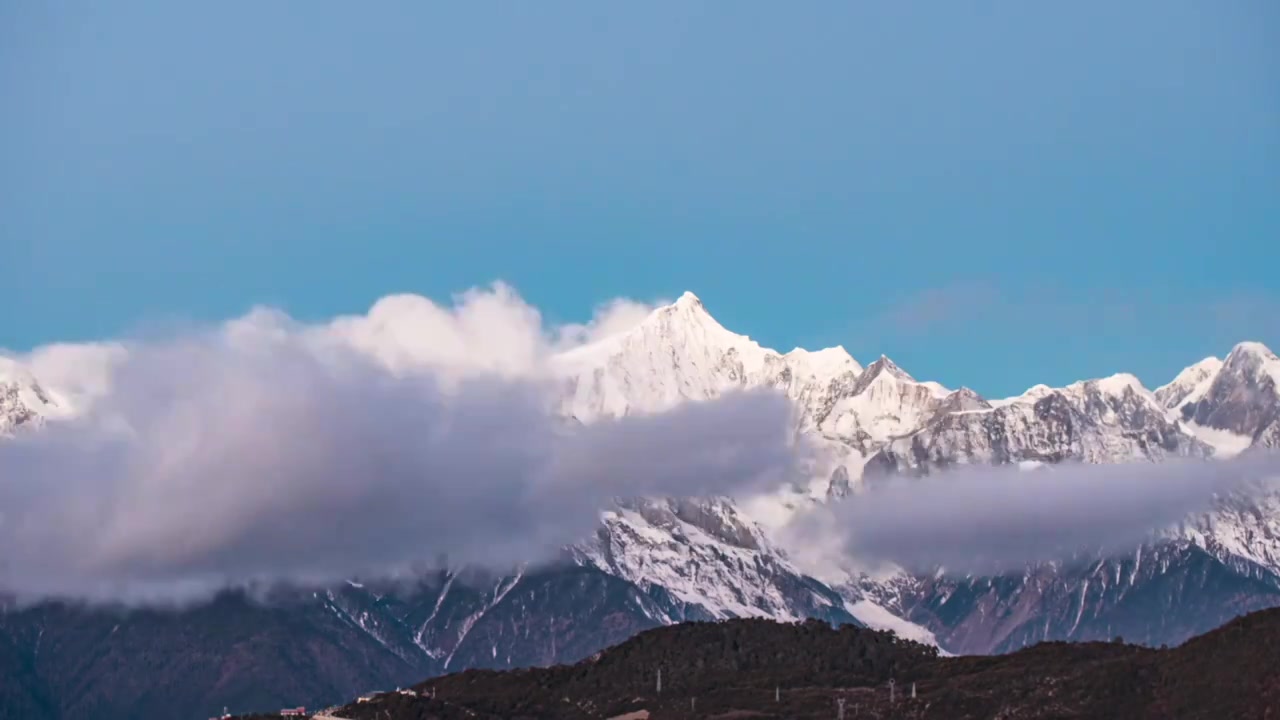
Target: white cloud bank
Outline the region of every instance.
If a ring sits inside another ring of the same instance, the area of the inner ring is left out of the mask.
[[[301,325],[278,311],[259,309],[224,325],[161,339],[92,346],[43,348],[20,358],[37,378],[73,397],[79,415],[0,443],[0,588],[24,598],[153,599],[197,598],[228,585],[259,581],[328,582],[358,574],[392,573],[438,557],[501,568],[553,558],[560,547],[590,534],[613,497],[650,494],[697,495],[751,491],[780,483],[794,465],[786,399],[770,393],[742,393],[653,415],[576,426],[552,414],[555,385],[544,368],[553,351],[626,329],[648,313],[645,305],[624,301],[607,304],[585,325],[546,329],[538,313],[506,286],[463,293],[449,309],[408,294],[382,299],[364,316],[343,317],[322,325]]]
[[[1280,456],[1257,451],[1233,459],[1103,465],[1075,463],[1047,466],[1028,472],[1013,466],[968,466],[916,479],[902,478],[879,484],[845,501],[798,516],[782,531],[785,544],[795,549],[798,560],[822,573],[856,562],[867,568],[889,563],[926,575],[942,568],[949,573],[983,575],[1019,572],[1030,564],[1128,552],[1194,514],[1212,510],[1216,499],[1231,493],[1253,493],[1274,489],[1280,472]]]

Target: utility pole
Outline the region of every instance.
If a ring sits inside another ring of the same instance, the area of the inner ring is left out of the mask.
[[[780,702],[780,686],[775,686],[775,703]]]
[[[844,720],[845,714],[845,708],[846,700],[843,696],[837,699],[838,714],[837,716],[838,720]]]
[[[656,692],[659,696],[662,691],[662,675],[661,666],[657,669]]]
[[[692,697],[690,698],[691,708],[691,713],[696,713],[696,697]]]
[[[915,700],[917,696],[916,689],[916,684],[913,680],[911,687],[911,699]]]
[[[895,680],[891,678],[888,683],[889,689],[889,698],[890,704],[893,704],[895,700]]]

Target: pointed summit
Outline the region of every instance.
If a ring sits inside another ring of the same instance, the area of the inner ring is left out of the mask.
[[[939,403],[938,413],[946,413],[972,411],[989,409],[993,406],[978,393],[967,387],[962,387],[945,396]]]
[[[650,316],[650,320],[664,318],[680,317],[686,321],[693,320],[699,323],[709,322],[719,326],[718,322],[712,317],[699,297],[691,291],[685,291],[672,303],[656,308]]]
[[[1268,427],[1280,419],[1280,359],[1268,348],[1260,342],[1242,342],[1235,346],[1217,371],[1198,384],[1193,392],[1187,393],[1178,406],[1181,419],[1200,427],[1227,431],[1243,437],[1240,441],[1246,445],[1256,437],[1269,432]]]
[[[898,366],[885,355],[881,355],[877,360],[866,367],[858,377],[853,389],[853,394],[860,394],[873,385],[877,383],[900,381],[914,383],[914,378]]]
[[[1272,394],[1280,393],[1280,358],[1262,343],[1249,341],[1237,344],[1226,358],[1215,383],[1233,378],[1237,384],[1243,383],[1245,386],[1266,391],[1268,385]]]
[[[1256,358],[1265,361],[1273,361],[1280,360],[1267,346],[1260,342],[1254,341],[1245,341],[1237,344],[1232,350],[1227,357],[1226,362],[1229,363],[1234,359],[1239,360],[1247,357]]]
[[[1186,402],[1192,402],[1199,399],[1208,388],[1210,382],[1223,366],[1223,360],[1210,356],[1184,369],[1170,382],[1154,391],[1155,396],[1162,406],[1171,410]]]
[[[726,341],[731,337],[736,339],[746,337],[731,333],[721,325],[707,310],[700,298],[692,292],[686,291],[673,303],[659,307],[646,319],[645,324],[655,324],[665,327],[664,332],[669,332],[673,329],[686,328],[700,328],[699,332],[707,332]]]
[[[885,355],[882,354],[877,360],[868,366],[864,371],[864,376],[869,380],[874,378],[882,373],[886,373],[892,376],[903,380],[914,381],[914,378]]]
[[[702,308],[703,304],[699,297],[690,291],[686,291],[675,301],[675,306],[680,307],[691,307]]]

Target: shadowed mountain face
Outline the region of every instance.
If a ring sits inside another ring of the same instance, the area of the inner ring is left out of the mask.
[[[910,581],[902,599],[910,620],[933,629],[944,648],[964,648],[967,653],[987,654],[1009,652],[1038,642],[1069,637],[1076,641],[1105,640],[1120,635],[1133,642],[1149,645],[1174,644],[1217,627],[1241,614],[1280,605],[1280,585],[1273,573],[1239,560],[1234,566],[1189,543],[1170,543],[1148,547],[1130,556],[1091,561],[1068,567],[1036,567],[1016,575],[964,579],[932,578]]]
[[[205,718],[224,708],[267,708],[341,701],[368,690],[406,684],[454,667],[511,667],[574,661],[659,623],[660,603],[628,583],[593,569],[573,567],[529,576],[499,578],[439,576],[400,588],[397,597],[355,585],[320,593],[278,592],[266,599],[228,593],[207,604],[182,610],[108,609],[51,604],[0,612],[0,718]]]
[[[413,582],[350,584],[320,592],[278,590],[264,598],[229,592],[199,607],[168,610],[88,607],[49,603],[0,613],[0,718],[206,718],[226,706],[236,710],[334,703],[364,692],[403,685],[456,668],[511,668],[573,662],[648,629],[673,622],[672,617],[710,618],[654,587],[646,591],[627,581],[588,566],[569,565],[526,574],[499,576],[478,572],[432,574]],[[854,622],[847,614],[833,614],[831,622]]]
[[[117,611],[53,604],[0,614],[0,661],[17,670],[0,672],[0,718],[111,718],[208,717],[229,703],[243,707],[277,707],[294,698],[337,700],[392,677],[405,683],[428,668],[405,662],[319,604],[302,598],[260,604],[230,594],[200,607],[178,611],[142,610]]]
[[[1116,642],[1046,643],[998,657],[939,658],[936,650],[875,631],[847,627],[835,629],[819,622],[780,624],[761,620],[687,624],[650,631],[576,665],[510,672],[469,671],[416,685],[417,697],[391,693],[339,709],[340,716],[362,720],[578,718],[828,718],[837,716],[842,699],[846,717],[963,719],[968,718],[1205,718],[1273,718],[1280,707],[1280,609],[1251,614],[1174,649],[1157,650]]]

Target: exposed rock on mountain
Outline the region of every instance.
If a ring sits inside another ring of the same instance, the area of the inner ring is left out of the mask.
[[[61,409],[57,398],[47,390],[24,368],[14,361],[0,356],[0,438],[12,435],[15,431],[37,427],[43,424],[46,417],[58,415]]]
[[[1136,460],[1160,461],[1173,457],[1207,457],[1214,450],[1182,428],[1176,420],[1171,420],[1155,398],[1132,375],[1119,375],[1104,379],[1077,383],[1061,389],[1035,388],[1023,396],[1000,402],[995,406],[937,413],[925,426],[910,435],[890,441],[870,462],[877,472],[925,472],[959,463],[1001,464],[1023,462],[1055,463],[1070,460],[1100,463]]]
[[[1209,357],[1186,368],[1177,375],[1173,381],[1157,389],[1154,394],[1158,402],[1167,409],[1174,409],[1178,407],[1202,384],[1212,380],[1222,367],[1222,361],[1215,357]]]
[[[684,499],[624,501],[617,510],[608,512],[594,542],[584,543],[575,549],[583,561],[650,591],[661,588],[681,604],[674,620],[760,616],[787,620],[814,617],[842,623],[856,622],[844,607],[844,600],[831,589],[802,573],[765,537],[763,531],[725,498],[702,501]]]
[[[1257,447],[1275,447],[1272,440],[1276,434],[1276,425],[1280,420],[1280,358],[1260,343],[1247,342],[1236,345],[1216,372],[1208,373],[1193,387],[1174,402],[1175,395],[1169,393],[1167,406],[1176,410],[1181,418],[1197,427],[1217,433],[1220,444],[1231,450],[1239,450],[1251,445]]]

